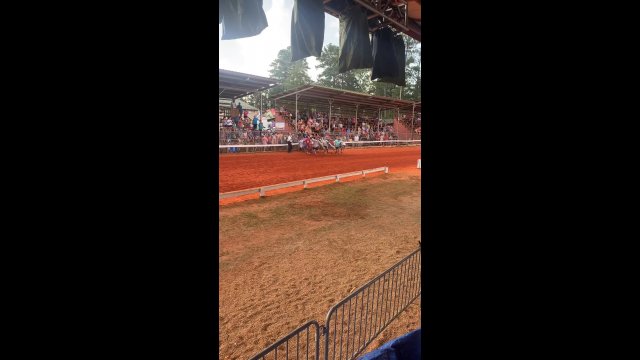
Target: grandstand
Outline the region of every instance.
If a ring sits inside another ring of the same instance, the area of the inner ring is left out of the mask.
[[[421,103],[412,101],[368,94],[316,85],[304,85],[270,96],[274,108],[264,109],[262,101],[259,111],[273,120],[272,133],[300,133],[301,120],[305,124],[310,118],[315,120],[315,126],[311,132],[334,137],[339,136],[349,141],[355,141],[357,131],[359,141],[377,141],[384,137],[387,140],[420,140],[419,123],[416,119],[421,110]],[[242,129],[223,129],[219,135],[219,143],[221,147],[236,145],[262,145],[262,132],[251,132],[246,135],[248,124]],[[254,84],[244,88],[237,86],[236,96],[243,96],[251,91],[258,92],[276,85],[275,80],[261,78],[262,83]],[[235,114],[231,105],[233,100],[220,100],[219,121],[225,116],[229,117]],[[252,75],[235,73],[236,79],[250,79]],[[383,119],[382,113],[390,111],[394,114],[393,119]],[[220,92],[225,93],[231,85],[221,82]],[[272,141],[270,133],[269,144],[283,144],[281,137],[276,137],[279,142]],[[242,103],[243,109],[256,109],[250,105]],[[270,146],[268,150],[275,150],[278,148]],[[263,146],[258,150],[265,150]]]

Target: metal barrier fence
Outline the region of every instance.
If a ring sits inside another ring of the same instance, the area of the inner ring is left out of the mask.
[[[323,360],[353,360],[403,311],[417,298],[421,295],[421,247],[410,254],[385,271],[356,290],[332,307],[328,312],[324,326],[320,326],[316,321],[308,322],[251,358],[250,360],[258,360],[277,359],[278,353],[285,353],[285,359],[289,359],[289,341],[296,336],[296,360],[300,353],[306,354],[306,360],[311,353],[313,360],[320,360],[321,356]],[[311,327],[315,332],[315,343],[309,343],[309,331]],[[306,331],[306,342],[300,351],[300,335]],[[325,336],[322,345],[319,340],[320,336]]]
[[[347,360],[354,359],[361,352],[414,300],[421,294],[421,251],[417,249],[399,262],[361,287],[332,307],[327,315],[325,324],[324,359],[339,360]]]
[[[319,360],[319,343],[321,334],[319,324],[314,320],[308,322],[290,333],[251,358],[250,360],[265,360],[269,359],[278,360],[278,353],[284,354],[284,359],[288,360],[291,353],[292,358],[295,352],[295,359],[314,360]],[[310,329],[312,329],[313,335],[313,339],[310,338]],[[289,342],[295,339],[295,343],[289,345]],[[300,343],[302,333],[303,343]]]

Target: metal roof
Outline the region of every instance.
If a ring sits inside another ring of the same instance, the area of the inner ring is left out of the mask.
[[[299,110],[304,105],[312,105],[315,107],[328,108],[329,104],[329,100],[332,100],[332,109],[344,109],[355,110],[357,104],[359,110],[364,110],[374,112],[390,109],[411,107],[414,103],[414,101],[378,96],[341,89],[337,89],[316,85],[306,85],[278,94],[273,95],[269,98],[274,99],[278,105],[283,103],[290,104],[294,104],[297,94]]]
[[[241,100],[236,99],[236,104],[239,102],[244,110],[253,111],[258,111],[259,109]],[[230,108],[232,100],[230,99],[219,99],[219,107],[222,108]]]
[[[259,76],[236,72],[227,70],[219,69],[219,98],[236,99],[253,93],[271,88],[279,84],[278,80]]]
[[[372,32],[384,26],[390,26],[399,31],[404,33],[418,41],[421,41],[421,20],[416,18],[419,10],[417,12],[413,9],[419,9],[420,5],[421,1],[393,0],[353,0],[354,5],[359,6],[366,10],[369,21],[369,31]],[[348,1],[342,0],[324,0],[324,8],[325,12],[335,17],[339,18],[341,12],[350,5]],[[413,20],[409,15],[414,16]]]
[[[411,112],[415,110],[416,113],[421,113],[421,101],[417,101],[415,104],[415,108],[411,105],[405,108],[401,108],[400,110],[402,111],[406,111]]]

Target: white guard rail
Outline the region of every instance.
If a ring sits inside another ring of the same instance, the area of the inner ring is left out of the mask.
[[[286,147],[289,145],[287,144],[265,144],[267,145],[261,144],[253,144],[243,145],[237,144],[239,145],[219,145],[219,149],[226,148],[237,148],[258,147]],[[292,143],[292,146],[298,145],[298,142],[294,142],[296,143]]]
[[[391,144],[408,143],[412,143],[421,142],[421,140],[387,140],[385,141],[347,141],[343,143],[346,144],[365,144],[382,143]]]
[[[341,174],[327,176],[290,182],[272,185],[263,186],[261,187],[242,190],[223,193],[219,193],[219,200],[254,194],[260,194],[260,197],[265,196],[267,191],[269,191],[298,186],[302,185],[306,189],[308,184],[324,181],[334,180],[338,182],[343,178],[355,176],[360,176],[365,177],[367,173],[382,172],[389,173],[389,167],[380,167],[378,168],[365,170]]]
[[[378,143],[392,145],[396,144],[413,143],[420,143],[422,140],[388,140],[384,141],[357,141],[359,142],[351,141],[347,141],[343,143],[346,145],[351,145],[355,144],[359,145],[364,144],[374,144]],[[253,144],[243,145],[237,144],[239,145],[219,145],[219,149],[230,148],[248,148],[255,147],[253,148],[266,147],[287,147],[289,144]],[[291,144],[294,146],[299,145],[298,141]]]

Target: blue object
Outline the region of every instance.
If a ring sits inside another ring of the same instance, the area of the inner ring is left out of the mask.
[[[375,350],[362,356],[359,360],[406,360],[421,359],[421,329],[418,329],[388,342]]]

